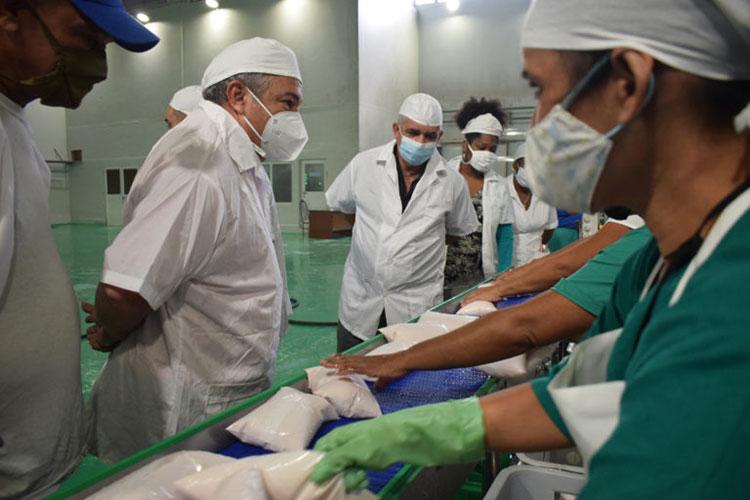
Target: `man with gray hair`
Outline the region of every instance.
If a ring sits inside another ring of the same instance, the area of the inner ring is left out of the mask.
[[[451,169],[435,148],[442,135],[442,109],[437,100],[427,94],[419,93],[407,97],[400,108],[398,119],[392,126],[394,139],[385,145],[360,153],[351,160],[326,193],[329,208],[346,213],[356,213],[351,250],[346,262],[340,295],[337,351],[341,352],[373,336],[379,326],[408,320],[440,302],[442,295],[446,236],[464,236],[475,231],[479,223],[465,181],[455,170]]]
[[[294,52],[275,40],[255,38],[227,46],[209,65],[201,81],[205,101],[179,125],[164,135],[139,171],[126,204],[124,228],[106,252],[95,306],[83,304],[90,316],[89,342],[97,350],[112,351],[87,401],[93,425],[91,448],[105,462],[117,461],[268,388],[273,380],[277,348],[288,327],[287,316],[291,311],[287,290],[281,235],[270,181],[261,160],[294,161],[308,140],[298,109],[302,98],[302,82]]]

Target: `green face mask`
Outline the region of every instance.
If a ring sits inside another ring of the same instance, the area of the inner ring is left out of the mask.
[[[93,87],[97,83],[106,79],[107,73],[106,53],[103,48],[85,50],[62,47],[55,38],[35,10],[30,9],[38,20],[48,40],[56,55],[56,66],[50,73],[19,82],[32,89],[33,93],[41,98],[41,103],[48,106],[63,107],[74,109],[79,106],[83,98]]]

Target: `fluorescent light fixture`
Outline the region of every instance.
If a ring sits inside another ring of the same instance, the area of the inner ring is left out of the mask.
[[[140,12],[136,13],[136,18],[141,22],[144,24],[148,23],[150,21],[150,17],[145,13],[143,12]]]
[[[446,3],[446,7],[448,11],[453,12],[457,11],[459,9],[460,5],[460,4],[459,0],[448,0]]]
[[[433,4],[437,1],[435,0],[414,0],[415,7],[416,6],[418,6],[430,4]]]
[[[511,157],[505,156],[497,156],[498,161],[508,162],[509,163],[513,163],[514,161],[515,160]]]
[[[212,9],[215,9],[219,7],[219,3],[218,0],[205,0],[205,2],[206,6]]]

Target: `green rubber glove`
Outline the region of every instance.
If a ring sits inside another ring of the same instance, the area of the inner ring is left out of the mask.
[[[422,466],[432,466],[444,464],[469,462],[483,458],[485,432],[482,412],[477,397],[417,407],[388,414],[377,418],[340,427],[318,441],[314,449],[325,452],[324,458],[317,464],[310,477],[313,482],[320,483],[334,475],[351,467],[362,467],[368,469],[385,469],[397,461]]]

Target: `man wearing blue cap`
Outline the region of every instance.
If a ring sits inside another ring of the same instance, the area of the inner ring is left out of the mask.
[[[57,252],[50,228],[48,210],[49,170],[35,145],[24,110],[25,105],[38,98],[45,105],[76,108],[95,84],[105,79],[107,74],[105,46],[112,41],[131,51],[144,51],[154,46],[159,40],[125,11],[120,0],[0,0],[0,207],[0,359],[0,498],[40,497],[48,493],[77,466],[83,451],[84,438],[80,367],[80,328],[75,296],[63,265]]]

